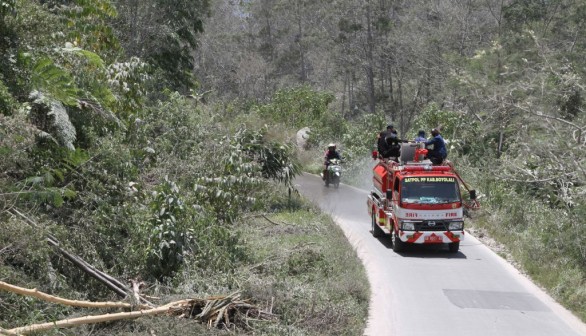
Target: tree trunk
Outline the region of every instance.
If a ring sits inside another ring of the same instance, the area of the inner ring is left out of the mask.
[[[370,0],[367,0],[366,10],[367,9],[366,15],[367,23],[367,47],[366,45],[367,59],[366,70],[368,87],[369,107],[370,113],[374,114],[376,109],[375,94],[375,89],[373,63],[373,39],[371,23],[371,15]]]

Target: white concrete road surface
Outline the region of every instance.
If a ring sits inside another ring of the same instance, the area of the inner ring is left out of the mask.
[[[364,334],[375,336],[540,336],[586,336],[586,325],[562,307],[509,264],[472,236],[468,234],[460,246],[460,253],[450,254],[445,246],[414,246],[399,254],[393,252],[389,238],[375,239],[370,232],[370,220],[366,206],[368,191],[342,185],[338,189],[325,187],[320,178],[313,175],[305,174],[297,178],[296,183],[301,194],[317,203],[325,212],[330,214],[342,229],[365,266],[372,291],[370,302],[368,323]]]

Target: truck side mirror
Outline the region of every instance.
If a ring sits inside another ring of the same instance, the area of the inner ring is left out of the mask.
[[[387,200],[392,200],[392,196],[393,196],[392,190],[387,190],[386,192],[386,196]]]
[[[476,200],[476,190],[471,190],[469,191],[470,197],[471,200]]]

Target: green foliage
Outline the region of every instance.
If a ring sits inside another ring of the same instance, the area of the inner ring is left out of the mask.
[[[16,0],[4,0],[0,1],[0,17],[2,18],[7,14],[14,10],[15,6]]]
[[[329,93],[314,90],[307,86],[302,86],[290,89],[283,89],[276,92],[269,103],[261,105],[252,106],[251,109],[264,120],[281,125],[288,129],[296,131],[301,128],[305,127],[309,127],[311,131],[311,136],[309,140],[309,146],[318,146],[324,143],[340,141],[343,135],[347,130],[347,123],[342,116],[330,109],[329,106],[334,100],[334,96]]]
[[[134,111],[136,119],[130,125],[129,137],[140,150],[149,148],[157,153],[173,155],[185,159],[200,149],[201,144],[213,133],[218,131],[213,124],[215,117],[204,113],[196,107],[195,102],[176,92],[172,93],[167,93],[167,98],[146,109]]]
[[[220,142],[222,154],[216,160],[216,168],[205,173],[201,172],[196,180],[195,191],[201,194],[202,205],[209,207],[215,212],[218,218],[231,222],[237,218],[239,212],[253,205],[256,200],[253,196],[268,184],[266,179],[271,179],[283,183],[291,189],[294,177],[301,171],[297,162],[293,159],[292,150],[289,146],[269,141],[265,137],[266,130],[253,131],[246,129],[241,129],[233,136],[224,137]]]
[[[54,63],[52,59],[48,57],[41,57],[31,66],[31,85],[33,89],[45,92],[51,97],[66,105],[73,106],[77,104],[77,99],[79,96],[79,88],[76,86],[71,73]],[[30,55],[26,54],[21,54],[21,56],[26,63],[30,63],[31,59]]]
[[[250,256],[238,226],[249,212],[286,208],[301,201],[291,200],[292,182],[301,169],[293,157],[293,148],[282,138],[275,139],[272,129],[224,123],[229,119],[212,112],[202,97],[187,97],[165,91],[154,91],[153,87],[192,87],[193,53],[208,5],[207,1],[156,1],[157,9],[162,13],[153,24],[158,28],[154,47],[137,58],[125,58],[116,39],[120,32],[112,30],[116,10],[109,0],[50,1],[15,1],[18,16],[3,16],[0,64],[0,156],[0,188],[4,202],[0,211],[0,260],[0,278],[19,279],[24,283],[61,294],[58,289],[66,291],[64,296],[103,300],[112,299],[107,289],[64,260],[50,254],[43,238],[46,234],[56,235],[66,249],[119,279],[135,277],[172,283],[182,294],[199,288],[188,288],[189,281],[178,276],[184,272],[233,278]],[[15,325],[64,318],[73,312],[69,309],[49,309],[45,305],[2,295],[0,301],[20,307],[0,306],[0,315],[10,317]],[[334,96],[307,91],[310,102],[298,105],[309,113],[308,121],[327,124],[324,133],[345,128],[344,123],[326,109]],[[332,256],[316,249],[315,254],[295,254],[289,264],[290,271],[306,278],[309,271],[318,269],[330,272]],[[10,209],[19,209],[35,222],[52,224],[50,229],[25,231],[26,223],[15,221]],[[364,299],[356,322],[348,327],[362,329]],[[89,332],[115,334],[119,325]],[[222,288],[239,288],[238,282],[232,281]],[[279,189],[278,202],[270,195]],[[284,99],[278,102],[283,106],[293,101]],[[291,118],[298,112],[289,109]]]
[[[343,150],[342,155],[345,161],[344,164],[345,176],[350,177],[356,177],[359,179],[363,177],[366,169],[368,174],[371,174],[370,166],[365,163],[364,158],[370,159],[371,152],[376,149],[377,134],[386,126],[384,117],[379,114],[370,114],[362,117],[358,120],[355,120],[344,134],[342,140]]]
[[[328,111],[328,106],[334,99],[333,94],[318,92],[313,90],[307,86],[301,86],[296,88],[279,90],[275,93],[270,103],[265,105],[257,106],[256,109],[261,116],[277,122],[299,128],[309,126],[316,126],[326,122]]]
[[[548,5],[544,2],[525,0],[516,0],[503,8],[503,17],[512,27],[518,29],[524,25],[543,19],[544,19],[548,11]],[[560,2],[558,1],[552,1],[550,3]]]
[[[431,136],[431,129],[436,128],[440,128],[442,136],[448,144],[448,151],[452,156],[457,153],[470,156],[476,159],[485,156],[490,149],[487,145],[491,142],[481,138],[485,135],[480,124],[477,119],[473,118],[466,114],[445,109],[441,109],[437,103],[429,103],[415,119],[411,131],[408,138],[413,139],[419,130],[425,130],[428,138]]]
[[[443,109],[436,103],[431,103],[425,107],[414,122],[413,133],[414,135],[420,129],[426,130],[426,134],[429,134],[432,128],[437,128],[441,129],[443,137],[452,138],[454,134],[455,136],[458,129],[462,127],[463,122],[461,116],[456,112]]]
[[[362,116],[359,120],[354,121],[343,136],[343,143],[345,151],[344,156],[349,159],[356,158],[363,156],[377,147],[375,147],[378,133],[386,127],[384,116],[377,114],[370,114]]]
[[[122,126],[119,120],[108,107],[117,108],[117,100],[108,85],[104,63],[100,56],[92,52],[75,47],[69,43],[63,48],[55,48],[50,56],[35,56],[28,54],[21,54],[21,62],[30,67],[30,84],[34,90],[30,97],[33,101],[34,121],[39,128],[54,135],[62,145],[72,149],[76,138],[76,133],[82,132],[81,136],[85,139],[87,135],[83,134],[87,128],[93,126],[102,127],[109,122],[115,125]],[[75,119],[70,121],[69,114],[73,114]],[[59,66],[54,59],[61,63]]]
[[[298,211],[286,211],[270,215],[272,223],[268,223],[264,220],[248,220],[242,229],[251,254],[253,268],[242,268],[238,275],[247,296],[254,297],[261,302],[274,302],[274,311],[280,318],[278,323],[272,325],[256,323],[252,325],[258,333],[269,335],[293,334],[314,335],[354,335],[363,331],[366,311],[361,308],[368,304],[368,291],[364,271],[360,265],[353,263],[354,253],[339,228],[330,228],[331,220],[329,216],[317,215],[313,209],[307,209],[303,202]],[[328,234],[324,236],[323,231],[327,230]]]
[[[150,77],[148,73],[148,64],[135,57],[133,57],[125,62],[119,62],[111,64],[107,67],[107,80],[114,93],[116,94],[115,107],[122,119],[131,122],[130,116],[136,113],[144,108],[144,104],[147,94],[146,90],[147,88],[146,84]]]
[[[85,153],[79,150],[68,150],[55,146],[52,151],[45,151],[38,149],[33,150],[34,163],[30,170],[31,175],[28,176],[22,181],[17,184],[21,191],[17,193],[20,199],[31,206],[37,204],[44,204],[49,206],[58,207],[63,206],[66,201],[76,199],[77,193],[73,187],[67,183],[68,174],[72,173],[87,157]],[[51,157],[52,153],[58,157]]]
[[[0,170],[5,174],[0,176],[0,190],[8,190],[11,188],[2,184],[10,182],[9,176],[17,179],[22,178],[27,175],[26,173],[30,166],[33,164],[27,153],[31,151],[34,146],[35,140],[35,135],[34,130],[31,126],[27,124],[24,116],[19,114],[8,116],[0,115],[0,155],[3,159],[0,162]]]
[[[288,145],[267,141],[266,136],[268,130],[266,127],[258,131],[252,131],[245,129],[241,129],[236,133],[231,141],[231,153],[243,153],[247,156],[249,160],[258,164],[263,178],[272,179],[285,184],[292,188],[293,180],[300,172],[300,167],[294,159],[292,148]],[[234,160],[229,160],[230,164],[226,166],[229,175],[235,171],[231,165]]]
[[[197,35],[203,31],[203,22],[208,13],[210,4],[208,0],[173,0],[169,1],[157,0],[138,3],[134,1],[122,0],[117,2],[120,12],[119,18],[116,22],[116,26],[123,45],[129,55],[139,57],[153,66],[151,74],[158,74],[155,89],[161,91],[165,89],[187,93],[191,89],[195,88],[197,84],[193,75],[194,63],[193,53],[198,47]]]
[[[62,277],[55,272],[51,265],[51,251],[45,239],[47,227],[43,226],[35,226],[20,217],[10,215],[2,210],[0,214],[0,231],[7,233],[0,236],[0,278],[6,282],[29,288],[36,288],[41,291],[73,298],[78,297],[75,292],[64,286]],[[3,291],[0,294],[0,314],[2,318],[2,328],[18,327],[27,324],[42,323],[49,319],[57,319],[72,313],[72,309],[61,305],[51,304],[35,298],[26,297]]]
[[[13,110],[17,107],[16,102],[14,98],[2,80],[2,76],[0,74],[0,114],[6,115],[10,115],[13,114]]]
[[[68,41],[73,42],[78,45],[87,50],[116,56],[120,48],[119,42],[110,24],[110,20],[118,15],[113,2],[109,0],[74,0],[67,5],[57,4],[54,9],[62,18],[68,28],[66,32]]]
[[[153,198],[150,202],[149,207],[152,213],[152,217],[147,224],[148,227],[142,229],[147,231],[148,242],[146,249],[148,254],[147,259],[147,264],[150,272],[158,278],[170,277],[177,271],[181,265],[186,254],[189,250],[193,240],[193,229],[188,228],[185,218],[186,212],[184,202],[181,198],[177,185],[165,177],[162,183],[153,193]]]

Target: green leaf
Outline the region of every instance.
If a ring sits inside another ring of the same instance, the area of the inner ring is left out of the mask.
[[[51,97],[66,105],[73,106],[77,105],[79,94],[79,90],[76,85],[71,74],[55,64],[51,58],[43,57],[32,66],[31,83],[35,90],[47,93]]]
[[[76,54],[85,57],[89,62],[89,63],[99,68],[103,68],[104,66],[104,62],[100,56],[94,52],[88,51],[78,47],[74,47],[71,43],[67,43],[65,48],[62,48],[63,51]]]

